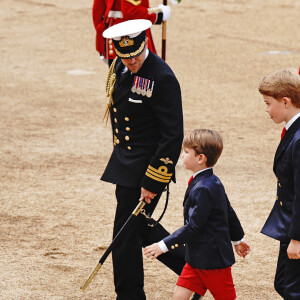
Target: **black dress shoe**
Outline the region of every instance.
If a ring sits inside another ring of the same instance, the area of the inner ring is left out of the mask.
[[[197,300],[202,299],[202,296],[198,294],[194,293],[191,299],[189,300]]]

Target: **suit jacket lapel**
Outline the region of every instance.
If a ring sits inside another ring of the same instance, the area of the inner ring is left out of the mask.
[[[208,169],[196,175],[195,177],[190,184],[187,189],[184,197],[184,201],[183,204],[184,204],[188,197],[190,192],[192,189],[197,183],[205,178],[209,177],[209,176],[213,175],[213,171],[212,169]]]
[[[291,126],[287,131],[284,136],[279,145],[276,151],[274,159],[273,170],[275,173],[275,166],[278,160],[281,156],[286,148],[294,137],[295,133],[300,126],[300,116]]]

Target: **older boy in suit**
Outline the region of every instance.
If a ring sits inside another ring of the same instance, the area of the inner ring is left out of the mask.
[[[285,299],[300,299],[300,77],[295,70],[283,69],[275,72],[263,78],[259,85],[259,91],[263,96],[266,106],[266,111],[272,120],[277,124],[285,121],[286,124],[282,131],[281,140],[277,149],[274,160],[273,170],[277,178],[277,197],[273,208],[261,232],[266,235],[280,241],[280,247],[274,285],[277,292]]]
[[[221,154],[223,147],[222,138],[217,132],[205,129],[193,131],[183,139],[183,163],[186,169],[191,170],[194,174],[191,178],[184,199],[184,226],[162,240],[145,248],[145,255],[154,259],[164,252],[172,251],[182,244],[186,244],[186,264],[177,282],[173,299],[180,300],[189,299],[193,291],[203,296],[209,290],[216,300],[236,300],[236,294],[231,273],[231,267],[235,261],[231,241],[235,241],[234,246],[238,255],[245,257],[250,251],[249,245],[243,240],[244,232],[240,223],[228,199],[223,186],[218,177],[214,175],[212,169]]]

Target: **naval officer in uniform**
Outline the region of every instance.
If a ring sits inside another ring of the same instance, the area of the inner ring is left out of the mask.
[[[173,72],[167,64],[155,54],[148,50],[147,45],[146,30],[153,24],[148,20],[138,20],[127,21],[113,26],[104,31],[103,36],[113,40],[115,51],[117,56],[110,67],[106,85],[106,92],[109,99],[106,112],[107,118],[110,114],[113,139],[113,149],[110,159],[100,180],[115,184],[117,204],[114,223],[114,236],[116,235],[139,202],[143,200],[148,203],[145,207],[147,215],[152,214],[162,193],[171,180],[175,181],[175,167],[180,154],[183,136],[183,120],[181,94],[180,86]],[[143,287],[144,281],[142,247],[158,240],[169,233],[159,224],[155,228],[148,227],[146,217],[140,214],[132,225],[126,231],[118,245],[112,252],[115,288],[118,300],[141,300],[146,299]],[[185,263],[184,258],[184,249],[178,249],[177,255],[162,255],[161,261],[179,275]]]

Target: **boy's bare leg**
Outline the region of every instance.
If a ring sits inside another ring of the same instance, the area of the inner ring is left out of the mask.
[[[176,285],[175,290],[174,288],[173,300],[189,300],[191,296],[193,293],[194,292],[186,288],[179,286]]]

